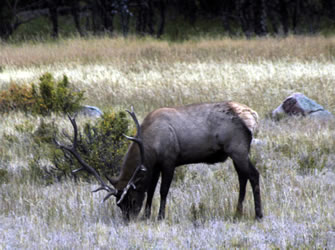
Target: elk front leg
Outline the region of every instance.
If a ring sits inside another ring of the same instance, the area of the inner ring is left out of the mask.
[[[152,201],[155,190],[159,177],[160,172],[159,171],[157,168],[156,170],[154,170],[150,184],[150,185],[147,192],[147,199],[146,203],[145,210],[144,218],[146,219],[150,218],[151,212]]]
[[[165,169],[163,169],[162,174],[162,179],[160,191],[161,200],[160,203],[160,207],[158,216],[158,220],[161,220],[165,218],[165,214],[166,200],[169,189],[173,178],[174,172],[174,167],[169,167]]]

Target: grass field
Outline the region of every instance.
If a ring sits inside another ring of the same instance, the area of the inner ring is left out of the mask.
[[[254,221],[254,208],[251,189],[249,184],[242,218],[233,220],[238,193],[238,179],[231,161],[208,166],[203,164],[184,166],[178,170],[169,193],[165,221],[157,221],[159,198],[158,191],[154,197],[152,218],[146,221],[140,220],[125,224],[113,198],[102,204],[103,195],[89,192],[97,185],[84,182],[77,183],[67,180],[47,186],[33,180],[26,174],[34,145],[32,140],[18,130],[18,126],[29,126],[31,131],[37,128],[40,118],[17,112],[2,115],[0,122],[0,169],[9,171],[6,179],[0,181],[0,249],[208,249],[241,248],[267,249],[272,248],[311,248],[334,249],[335,242],[335,121],[321,122],[306,118],[285,119],[276,122],[268,118],[269,112],[280,104],[283,99],[294,92],[302,92],[335,114],[335,38],[310,37],[267,38],[247,40],[239,39],[201,39],[180,43],[171,43],[148,39],[97,38],[64,40],[45,44],[36,42],[17,45],[0,44],[0,89],[6,89],[11,82],[22,84],[36,81],[43,73],[49,72],[59,79],[66,73],[74,87],[85,91],[85,104],[97,106],[103,110],[112,109],[121,110],[134,106],[141,121],[149,111],[159,107],[224,100],[234,100],[248,105],[259,113],[261,120],[257,138],[262,142],[252,146],[251,157],[261,174],[261,189],[264,213],[264,219],[260,222]],[[70,124],[65,118],[54,115],[44,119],[53,120],[61,127],[70,129]]]

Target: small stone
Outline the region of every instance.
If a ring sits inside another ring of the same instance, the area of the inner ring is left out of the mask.
[[[81,115],[83,115],[91,117],[98,118],[102,116],[103,114],[103,112],[98,108],[94,106],[85,105],[81,107],[78,113]]]

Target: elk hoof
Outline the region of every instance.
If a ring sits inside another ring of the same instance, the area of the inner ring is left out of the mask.
[[[240,219],[241,218],[243,213],[241,208],[238,208],[235,213],[234,218],[235,219]]]
[[[150,219],[150,215],[146,214],[144,214],[141,218],[142,221],[146,221],[146,220]]]
[[[260,222],[261,220],[262,222],[263,214],[258,214],[260,215],[256,215],[255,220]]]

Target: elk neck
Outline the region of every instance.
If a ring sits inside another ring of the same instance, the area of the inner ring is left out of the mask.
[[[141,162],[139,148],[137,144],[132,142],[128,149],[123,161],[121,168],[121,171],[119,176],[113,179],[112,179],[114,183],[112,183],[117,190],[123,190],[128,183],[134,172],[137,167],[138,166],[139,166]]]

